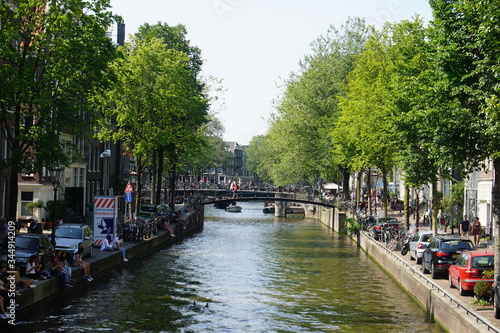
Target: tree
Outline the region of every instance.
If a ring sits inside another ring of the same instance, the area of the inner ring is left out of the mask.
[[[0,99],[1,127],[11,154],[7,158],[0,161],[0,169],[8,169],[10,173],[9,204],[9,219],[15,219],[18,187],[17,177],[20,172],[42,174],[43,168],[61,165],[68,165],[71,157],[77,157],[79,152],[75,145],[64,145],[58,139],[62,131],[83,137],[91,135],[91,125],[98,117],[91,102],[94,94],[108,86],[113,79],[109,64],[116,56],[115,49],[105,32],[117,18],[107,11],[110,1],[100,0],[85,2],[74,0],[60,0],[56,4],[42,0],[22,0],[18,1],[1,1],[0,6]]]
[[[99,137],[104,140],[110,139],[122,142],[127,152],[135,158],[138,175],[142,173],[144,167],[152,164],[154,155],[160,150],[158,161],[163,165],[163,156],[168,160],[168,170],[172,170],[171,179],[175,179],[175,175],[182,165],[181,155],[198,143],[200,126],[206,122],[208,103],[202,92],[203,85],[198,82],[193,70],[191,59],[187,53],[167,46],[163,38],[156,38],[149,34],[145,36],[140,33],[124,47],[123,57],[115,62],[116,69],[120,69],[118,83],[101,99],[107,103],[102,112],[113,122],[102,122]],[[174,211],[173,182],[171,180],[170,201],[171,210]],[[136,213],[140,205],[140,196],[136,196]],[[142,188],[141,180],[138,176],[138,190]],[[157,178],[161,179],[162,173]]]
[[[295,183],[304,180],[314,184],[318,178],[330,179],[336,174],[335,170],[339,164],[332,158],[332,142],[329,134],[339,111],[338,99],[345,93],[346,77],[352,68],[355,55],[360,53],[369,32],[364,21],[358,18],[350,19],[338,29],[332,26],[325,35],[318,38],[313,44],[313,54],[305,57],[299,73],[292,73],[285,83],[286,89],[277,107],[278,112],[272,120],[268,135],[267,146],[275,155],[275,162],[269,176],[278,184]],[[349,193],[348,186],[348,181],[343,184],[345,192]],[[347,169],[343,167],[344,176],[348,179]]]
[[[451,0],[429,0],[434,16],[434,30],[433,41],[436,45],[436,58],[449,86],[446,97],[455,101],[453,110],[457,116],[447,123],[457,134],[442,144],[448,147],[455,147],[456,153],[461,153],[465,166],[468,170],[482,166],[486,158],[492,158],[495,175],[492,200],[495,241],[495,276],[500,275],[500,123],[500,86],[499,82],[500,72],[500,50],[498,46],[500,39],[500,26],[497,21],[500,10],[500,2],[493,0],[465,1]]]

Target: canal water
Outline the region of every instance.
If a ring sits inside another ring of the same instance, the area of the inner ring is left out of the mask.
[[[242,213],[230,213],[210,207],[206,208],[205,228],[202,232],[173,246],[132,261],[86,285],[34,308],[30,313],[21,318],[16,330],[27,332],[314,332],[445,332],[437,324],[429,322],[424,311],[389,276],[346,237],[334,233],[318,221],[301,217],[276,218],[262,213],[263,203],[241,203]]]

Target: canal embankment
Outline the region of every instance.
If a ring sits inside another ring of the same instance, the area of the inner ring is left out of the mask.
[[[149,253],[171,245],[193,235],[201,230],[204,224],[204,207],[201,205],[194,210],[183,215],[180,222],[175,225],[175,237],[171,237],[169,231],[165,230],[161,230],[151,238],[135,243],[131,243],[125,242],[126,255],[129,261],[136,260]],[[38,304],[54,296],[69,292],[73,288],[61,289],[58,278],[51,278],[44,280],[39,280],[35,282],[36,288],[19,289],[20,294],[15,296],[15,300],[19,307],[14,314],[22,314],[33,306]],[[83,258],[90,263],[91,276],[97,276],[103,274],[107,274],[118,266],[128,264],[123,261],[121,251],[102,251],[98,248],[94,248],[92,257]],[[72,267],[72,275],[74,288],[82,287],[93,282],[83,279],[80,267]]]
[[[494,319],[492,306],[485,309],[472,306],[468,303],[471,297],[460,297],[453,292],[457,291],[449,288],[446,279],[434,280],[421,272],[418,266],[407,257],[403,257],[398,253],[387,249],[385,245],[375,240],[365,232],[361,232],[357,237],[353,236],[352,238],[368,256],[376,262],[402,286],[425,310],[430,320],[434,320],[449,332],[457,333],[486,332],[500,332],[499,323]],[[346,214],[335,209],[317,208],[312,217],[318,218],[326,225],[338,232],[344,228],[344,221]]]

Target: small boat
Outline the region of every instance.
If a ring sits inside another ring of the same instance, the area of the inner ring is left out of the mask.
[[[286,209],[286,214],[305,214],[305,210],[299,205],[293,205],[287,208]]]
[[[263,213],[266,214],[274,214],[275,212],[275,207],[273,204],[272,206],[268,206],[263,208]]]
[[[234,204],[232,204],[225,208],[226,213],[227,212],[240,212],[242,211],[242,207],[239,206]]]
[[[224,209],[230,205],[230,202],[224,201],[218,201],[214,202],[214,207],[218,209]]]

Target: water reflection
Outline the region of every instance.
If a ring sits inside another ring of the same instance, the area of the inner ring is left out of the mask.
[[[131,262],[88,284],[88,288],[80,288],[33,310],[17,328],[31,332],[56,332],[61,331],[82,332],[97,331],[120,332],[443,332],[438,325],[426,322],[424,312],[374,263],[347,238],[336,235],[317,221],[299,218],[279,219],[262,214],[262,203],[242,203],[243,213],[228,213],[207,206],[206,224],[203,232],[184,242]]]

